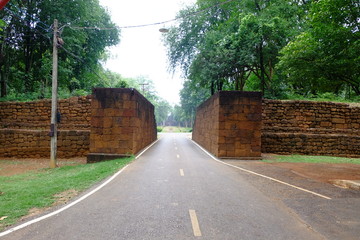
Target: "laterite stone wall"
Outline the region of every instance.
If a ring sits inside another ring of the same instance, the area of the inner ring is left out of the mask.
[[[156,125],[153,105],[135,89],[116,89],[96,88],[93,93],[91,119],[90,149],[90,153],[88,157],[88,162],[100,161],[104,159],[116,158],[121,156],[135,154],[150,144],[157,139]]]
[[[262,97],[261,93],[255,92],[220,91],[198,107],[193,132],[193,139],[217,157],[222,158],[253,159],[257,159],[261,158],[261,123]]]
[[[6,129],[0,129],[0,157],[32,158],[50,158],[50,138],[48,135],[48,131],[42,130]],[[89,143],[90,131],[86,130],[63,130],[58,132],[58,149],[57,156],[60,158],[68,158],[86,156],[89,151]]]
[[[47,99],[43,100],[30,102],[0,102],[0,129],[17,129],[48,130],[50,125],[51,105],[51,100]],[[58,130],[68,130],[75,129],[90,130],[91,104],[91,96],[83,96],[81,97],[74,97],[67,99],[59,100],[58,107],[61,117],[61,122],[58,126]]]
[[[263,100],[263,107],[262,151],[265,153],[290,154],[325,155],[352,157],[360,157],[360,109],[359,104],[352,104],[328,102],[297,101]]]
[[[51,100],[41,100],[30,102],[0,102],[0,157],[33,158],[48,158],[50,155],[50,138],[48,135],[50,127],[51,104]],[[58,149],[57,156],[61,158],[82,157],[87,155],[89,151],[90,138],[91,96],[84,97],[74,97],[58,101],[58,106],[61,117],[61,122],[58,126]]]
[[[289,154],[322,155],[350,157],[360,157],[360,104],[353,104],[326,102],[300,101],[262,100],[262,107],[260,95],[254,93],[238,92],[219,92],[198,107],[193,133],[193,139],[217,157],[222,158],[244,158],[249,159],[260,156],[261,153]]]

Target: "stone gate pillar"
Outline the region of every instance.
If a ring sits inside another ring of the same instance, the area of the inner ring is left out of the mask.
[[[87,158],[88,162],[95,162],[105,160],[114,159],[126,156],[134,155],[157,139],[157,135],[154,111],[154,106],[144,97],[140,93],[134,89],[108,88],[97,88],[93,90],[91,121],[90,144],[90,152]]]
[[[222,158],[247,159],[261,159],[261,138],[262,116],[262,94],[259,92],[221,91],[220,91],[213,96],[198,107],[193,132],[193,139],[217,157]]]

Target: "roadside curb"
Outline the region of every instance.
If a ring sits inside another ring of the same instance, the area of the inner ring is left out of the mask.
[[[343,188],[347,188],[355,190],[360,190],[360,180],[343,180],[335,179],[337,180],[332,180],[331,183],[336,186]]]

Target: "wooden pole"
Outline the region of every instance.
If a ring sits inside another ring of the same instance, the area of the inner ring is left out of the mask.
[[[58,64],[58,51],[57,47],[58,43],[57,39],[58,35],[58,22],[56,18],[54,21],[53,32],[54,30],[53,37],[53,60],[52,81],[52,98],[51,119],[51,124],[50,131],[51,141],[50,145],[51,150],[50,157],[50,168],[56,168],[57,166],[56,160],[57,156],[57,90]]]

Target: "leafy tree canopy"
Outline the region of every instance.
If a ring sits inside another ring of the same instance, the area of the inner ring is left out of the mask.
[[[71,91],[81,89],[88,90],[92,87],[103,84],[98,75],[102,70],[100,62],[104,55],[106,47],[119,43],[119,31],[111,21],[108,13],[99,4],[98,0],[75,0],[71,1],[63,0],[25,0],[13,0],[8,4],[6,9],[0,12],[2,20],[0,24],[0,80],[1,96],[3,97],[10,93],[26,94],[38,92],[40,97],[44,97],[51,84],[52,56],[52,26],[54,19],[58,19],[60,26],[60,37],[64,40],[63,48],[59,48],[59,87]]]
[[[298,35],[295,40],[291,41],[281,52],[279,68],[286,74],[289,83],[297,93],[305,95],[308,94],[315,94],[327,92],[332,92],[336,94],[340,94],[347,90],[349,92],[353,91],[356,95],[360,96],[360,22],[359,18],[360,14],[360,4],[358,1],[346,0],[341,1],[333,0],[324,0],[313,2],[310,10],[307,30]]]

